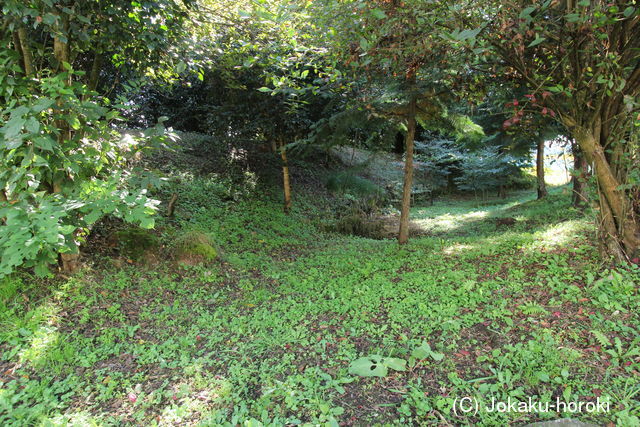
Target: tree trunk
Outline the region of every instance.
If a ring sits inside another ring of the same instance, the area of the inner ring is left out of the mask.
[[[406,156],[404,168],[404,175],[403,192],[400,223],[398,239],[399,244],[407,244],[409,235],[409,220],[411,200],[411,195],[413,175],[413,167],[414,142],[416,127],[416,99],[413,94],[409,104],[407,120],[407,132],[405,140],[406,152]]]
[[[544,138],[540,138],[537,142],[536,170],[537,180],[537,199],[541,199],[547,196],[548,194],[545,181],[544,163],[545,155],[545,143]]]
[[[54,39],[54,55],[57,62],[58,71],[64,71],[63,62],[70,63],[70,47],[68,38],[70,34],[69,27],[69,19],[67,14],[59,14],[60,21],[58,28],[60,32],[64,37],[56,36]],[[74,240],[73,245],[75,245],[73,252],[59,254],[63,272],[68,273],[74,273],[79,267],[80,256],[78,243]],[[56,124],[59,130],[58,140],[61,147],[64,145],[64,141],[71,139],[72,135],[71,126],[64,120],[58,120]],[[53,187],[53,192],[61,192],[63,187],[64,182],[67,178],[66,174],[61,173],[57,176],[54,176]],[[68,84],[71,85],[71,74],[68,79]],[[59,101],[57,106],[61,106],[61,101]]]
[[[22,52],[20,40],[17,31],[12,32],[12,40],[14,48],[14,49],[19,56],[21,60],[23,67],[24,63],[22,59]]]
[[[403,154],[405,151],[405,138],[400,131],[396,135],[394,143],[394,153],[399,154]]]
[[[507,195],[507,190],[505,185],[503,184],[502,183],[499,187],[498,192],[498,197],[502,199],[506,199]]]
[[[58,21],[57,30],[65,37],[56,36],[54,39],[54,45],[53,49],[55,58],[58,62],[57,66],[57,70],[60,71],[64,70],[63,63],[70,63],[70,49],[68,37],[70,36],[69,27],[69,18],[67,14],[59,13],[58,16]]]
[[[573,172],[571,180],[572,182],[572,206],[581,209],[587,206],[588,201],[586,189],[586,182],[588,175],[588,170],[587,172],[588,165],[584,156],[578,144],[574,141],[571,146],[574,160]]]
[[[26,76],[31,76],[34,74],[33,59],[29,43],[27,30],[24,26],[20,26],[17,31],[18,38],[20,45],[20,50],[22,54],[22,58],[24,67],[24,72]]]
[[[623,261],[635,257],[640,246],[640,225],[634,216],[630,201],[624,191],[620,189],[620,183],[617,179],[612,166],[607,159],[604,148],[600,140],[600,121],[596,118],[593,129],[577,126],[573,129],[574,136],[585,156],[587,161],[591,165],[598,184],[600,210],[599,215],[599,232],[603,247],[607,254],[612,255],[617,261]]]
[[[94,91],[96,90],[98,85],[101,68],[102,60],[102,56],[100,52],[96,51],[92,65],[91,71],[89,77],[88,86],[89,90]]]
[[[290,180],[288,162],[285,145],[282,139],[280,139],[279,142],[280,153],[282,161],[283,184],[284,198],[284,212],[289,213],[291,209],[292,205],[290,184]]]
[[[167,211],[167,215],[168,217],[172,217],[174,216],[175,208],[178,198],[178,194],[177,193],[173,193],[171,198],[168,204]]]

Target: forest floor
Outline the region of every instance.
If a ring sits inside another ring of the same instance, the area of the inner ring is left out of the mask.
[[[223,174],[207,160],[224,157],[184,151],[160,160],[157,165],[173,179],[159,194],[165,201],[173,191],[179,195],[175,218],[160,218],[155,235],[159,242],[155,256],[130,259],[108,240],[114,223],[105,222],[87,248],[86,267],[75,277],[40,280],[25,273],[0,281],[0,425],[298,425],[520,425],[530,421],[569,417],[600,424],[638,425],[640,413],[640,269],[635,265],[613,269],[598,261],[592,218],[570,207],[569,194],[557,188],[546,201],[535,201],[531,192],[481,203],[466,199],[439,200],[432,206],[414,208],[411,214],[423,233],[400,248],[394,240],[375,240],[326,232],[332,198],[319,184],[330,168],[313,168],[302,160],[294,163],[295,209],[289,216],[282,212],[277,179],[277,160],[254,169],[246,151],[234,149]],[[510,399],[528,400],[543,402],[609,402],[609,411],[572,413],[491,412],[482,405]],[[181,263],[172,255],[177,240],[191,232],[204,233],[216,243],[218,256],[214,261]],[[362,377],[349,372],[354,361],[373,355],[372,371],[388,370],[384,377]],[[465,396],[479,401],[479,410],[463,414],[457,403]]]

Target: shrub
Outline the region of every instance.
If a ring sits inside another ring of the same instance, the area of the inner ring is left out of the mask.
[[[328,179],[326,185],[329,190],[336,193],[351,194],[358,197],[382,197],[385,191],[373,182],[365,178],[359,176],[349,171],[343,171],[331,175]]]

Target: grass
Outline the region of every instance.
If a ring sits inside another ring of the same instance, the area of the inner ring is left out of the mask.
[[[590,218],[569,208],[569,196],[558,189],[543,203],[521,193],[508,200],[477,207],[475,201],[441,200],[432,207],[414,209],[413,217],[429,233],[400,248],[393,240],[374,240],[322,232],[321,200],[298,194],[296,210],[289,216],[282,213],[277,190],[259,187],[229,199],[229,187],[216,175],[187,177],[169,190],[180,192],[176,219],[160,221],[161,239],[168,248],[181,233],[204,232],[220,250],[218,259],[189,267],[166,260],[150,269],[136,264],[117,267],[101,260],[69,280],[41,281],[24,274],[3,280],[0,285],[0,425],[338,425],[507,425],[568,416],[602,424],[639,425],[640,410],[639,269],[635,266],[611,269],[598,262]],[[473,397],[484,401],[528,398],[545,402],[609,399],[609,413],[457,413],[453,410],[458,398]],[[390,369],[385,377],[361,377],[348,373],[353,360],[372,355],[409,361],[404,371]],[[425,342],[440,357],[411,358]],[[509,227],[496,224],[497,217],[514,217],[517,223]]]

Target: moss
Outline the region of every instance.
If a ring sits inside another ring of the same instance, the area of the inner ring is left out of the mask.
[[[178,260],[182,262],[203,261],[211,261],[217,258],[218,252],[211,238],[205,233],[195,231],[191,231],[179,237],[176,243],[176,253]]]
[[[139,260],[147,252],[160,246],[159,239],[151,231],[136,227],[130,227],[116,232],[116,236],[121,255],[135,261]]]

